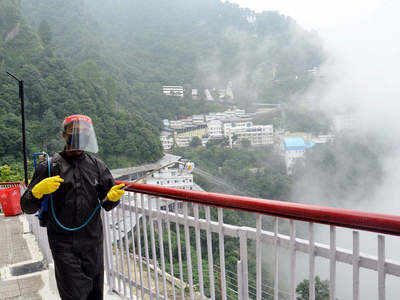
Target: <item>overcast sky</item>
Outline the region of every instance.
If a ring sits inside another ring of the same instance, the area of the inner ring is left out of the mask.
[[[265,10],[275,10],[292,17],[300,24],[308,29],[324,30],[331,30],[337,22],[344,23],[352,23],[353,18],[363,18],[367,15],[371,14],[379,5],[384,5],[387,0],[341,0],[330,1],[318,0],[236,0],[230,0],[230,2],[236,3],[243,7],[247,7],[258,12]]]

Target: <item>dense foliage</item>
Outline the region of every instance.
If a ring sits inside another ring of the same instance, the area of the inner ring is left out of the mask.
[[[330,299],[329,286],[329,281],[327,280],[322,281],[319,277],[320,276],[316,276],[315,279],[315,299],[318,300],[326,300]],[[310,299],[310,297],[309,280],[306,279],[301,282],[298,285],[296,289],[296,293],[300,295],[295,299],[300,300],[306,300]]]
[[[137,110],[125,111],[119,109],[116,99],[122,95],[115,80],[102,72],[93,60],[88,59],[73,67],[66,62],[49,44],[52,38],[48,24],[41,22],[39,29],[39,34],[26,23],[20,12],[19,1],[7,0],[0,3],[0,139],[0,163],[10,163],[21,158],[21,148],[20,117],[17,82],[5,74],[6,69],[24,80],[25,88],[25,113],[27,120],[27,141],[28,155],[43,150],[52,153],[63,148],[60,124],[65,116],[75,113],[87,114],[92,117],[100,144],[100,155],[111,166],[129,165],[154,160],[160,157],[162,151],[157,128],[153,126],[156,121],[144,111]]]
[[[158,0],[142,1],[138,0],[120,1],[73,0],[69,1],[55,0],[23,0],[23,9],[33,27],[38,28],[44,20],[51,26],[55,49],[73,64],[79,64],[90,58],[102,69],[117,77],[120,85],[129,93],[129,99],[150,109],[148,102],[154,92],[159,93],[161,85],[182,85],[186,88],[226,87],[228,82],[232,82],[235,95],[240,103],[261,99],[270,102],[287,101],[292,94],[302,92],[312,80],[308,70],[319,66],[323,59],[320,40],[316,33],[303,30],[290,18],[275,12],[256,13],[227,2],[222,3],[218,0],[184,0],[172,1]]]
[[[291,19],[276,12],[255,13],[227,2],[223,3],[217,0],[165,1],[161,0],[141,1],[106,1],[82,0],[63,1],[59,0],[5,0],[0,3],[0,129],[0,162],[11,162],[20,158],[19,110],[16,83],[4,73],[7,69],[25,81],[28,148],[30,154],[38,149],[53,152],[61,148],[59,123],[67,115],[73,113],[84,113],[93,117],[100,142],[100,156],[112,166],[131,165],[159,158],[162,152],[158,138],[162,118],[177,119],[191,114],[222,110],[224,105],[204,103],[201,99],[194,102],[190,96],[190,88],[223,87],[232,81],[236,101],[244,103],[262,98],[269,102],[287,101],[291,95],[304,89],[312,80],[307,70],[319,66],[323,58],[318,35],[303,30]],[[186,91],[183,100],[161,95],[162,85],[183,85]]]
[[[221,179],[231,186],[231,193],[272,199],[289,200],[290,194],[291,178],[286,175],[286,168],[282,158],[274,152],[272,148],[265,147],[261,148],[240,148],[229,149],[223,144],[210,144],[206,148],[186,149],[179,148],[175,150],[175,154],[181,155],[194,162],[197,167],[204,170]],[[207,190],[226,193],[227,191],[227,186],[222,186],[217,183],[196,175],[196,181]]]

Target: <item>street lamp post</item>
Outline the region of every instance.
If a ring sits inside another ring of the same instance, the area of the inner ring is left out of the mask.
[[[25,185],[28,185],[27,163],[26,150],[26,142],[25,127],[24,106],[24,85],[23,80],[18,79],[17,77],[12,74],[8,72],[6,73],[17,81],[18,81],[19,85],[19,96],[21,103],[21,111],[22,131],[22,147],[24,163],[24,173]]]

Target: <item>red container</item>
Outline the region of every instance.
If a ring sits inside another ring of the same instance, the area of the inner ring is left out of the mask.
[[[0,190],[0,203],[2,207],[5,216],[14,216],[22,213],[21,207],[20,204],[20,188],[21,187],[17,186],[16,187],[12,187]]]

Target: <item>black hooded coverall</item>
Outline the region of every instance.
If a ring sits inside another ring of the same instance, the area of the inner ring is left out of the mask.
[[[103,300],[103,292],[104,268],[103,261],[103,234],[102,221],[99,209],[86,227],[76,231],[66,231],[57,224],[51,212],[51,207],[49,202],[49,218],[47,229],[49,244],[54,260],[57,285],[62,300]],[[61,152],[54,155],[51,162],[51,176],[59,175],[65,180],[53,194],[53,201],[56,218],[66,227],[73,228],[82,225],[90,216],[100,201],[103,208],[108,211],[117,206],[119,202],[104,201],[109,190],[115,183],[110,171],[100,159],[86,153],[76,156],[67,156],[65,152]],[[38,211],[41,205],[41,200],[34,197],[31,191],[34,186],[42,180],[48,177],[47,162],[42,162],[38,166],[28,187],[21,199],[21,206],[24,213],[32,214]]]

